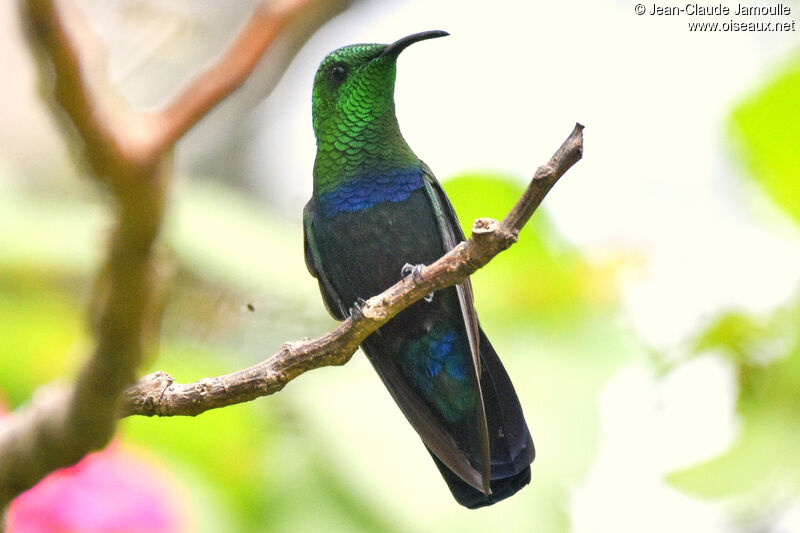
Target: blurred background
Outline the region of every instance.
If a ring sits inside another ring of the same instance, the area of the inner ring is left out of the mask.
[[[320,334],[334,326],[303,263],[301,209],[310,194],[314,151],[310,99],[314,69],[329,50],[355,42],[388,42],[420,30],[445,29],[452,36],[411,47],[399,61],[396,99],[399,122],[409,144],[442,180],[466,229],[477,216],[503,217],[530,177],[579,121],[586,125],[584,157],[550,193],[514,246],[473,277],[478,313],[518,390],[537,448],[531,487],[492,508],[469,512],[456,505],[426,452],[360,352],[348,365],[307,373],[275,396],[189,418],[126,418],[112,447],[48,479],[18,499],[9,512],[9,531],[293,532],[298,531],[455,531],[791,533],[800,531],[800,185],[800,50],[797,32],[689,32],[688,22],[731,18],[636,15],[633,1],[608,0],[555,3],[394,0],[356,0],[327,24],[284,35],[246,85],[201,122],[178,146],[162,255],[177,271],[167,296],[160,348],[145,370],[165,369],[182,382],[226,372],[263,360],[288,340]],[[37,71],[23,36],[15,2],[0,4],[0,300],[0,404],[9,410],[25,402],[38,385],[73,374],[90,346],[86,314],[110,219],[106,196],[69,157],[63,135],[39,96]],[[110,79],[131,103],[142,110],[160,104],[220,53],[257,3],[253,0],[76,0],[108,48]],[[739,22],[793,22],[800,12],[781,17],[746,17]]]

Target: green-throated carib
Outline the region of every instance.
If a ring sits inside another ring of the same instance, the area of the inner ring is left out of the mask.
[[[309,271],[317,278],[326,307],[335,318],[342,321],[360,301],[380,293],[406,275],[417,273],[410,265],[431,264],[464,238],[451,204],[430,169],[413,153],[401,134],[395,114],[394,93],[397,57],[406,47],[418,41],[448,35],[440,30],[410,35],[391,44],[359,44],[342,47],[328,55],[319,66],[313,85],[313,126],[318,146],[313,175],[313,194],[304,211],[305,256]],[[442,290],[406,309],[364,341],[361,346],[392,396],[423,441],[457,501],[470,508],[490,505],[511,495],[530,482],[530,464],[534,458],[534,447],[514,388],[500,360],[479,325],[473,304],[470,281]]]

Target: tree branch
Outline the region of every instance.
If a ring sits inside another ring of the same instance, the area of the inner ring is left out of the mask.
[[[288,27],[323,7],[330,10],[330,6],[322,6],[320,0],[298,0],[290,3],[272,2],[257,9],[226,51],[215,64],[199,75],[171,102],[160,112],[154,115],[158,128],[157,143],[162,146],[170,146],[178,140],[214,107],[240,86],[246,80],[257,65],[265,52]],[[337,1],[332,4],[338,4],[340,9],[349,2]]]
[[[75,463],[88,452],[105,446],[114,434],[122,392],[134,382],[147,334],[154,329],[157,268],[152,249],[161,227],[169,175],[166,161],[175,142],[203,116],[244,81],[279,34],[296,23],[303,15],[321,8],[331,17],[335,12],[325,0],[290,0],[279,10],[258,9],[225,54],[160,113],[148,114],[135,113],[113,93],[98,56],[98,48],[89,46],[87,26],[73,5],[65,0],[20,0],[23,21],[40,65],[44,88],[53,91],[49,100],[54,112],[82,141],[80,154],[97,180],[109,186],[116,207],[115,227],[111,236],[107,258],[98,278],[93,321],[96,346],[71,387],[51,386],[35,391],[32,403],[16,410],[0,422],[0,512],[12,499],[54,470]],[[339,0],[336,5],[345,6],[350,0]]]
[[[419,282],[406,278],[366,302],[358,319],[348,318],[332,331],[318,338],[287,343],[271,357],[251,367],[232,373],[187,384],[176,383],[169,374],[159,372],[143,377],[125,392],[120,415],[170,416],[187,415],[193,416],[212,409],[249,401],[278,392],[290,381],[311,369],[346,363],[364,339],[400,312],[429,293],[461,282],[515,242],[520,231],[544,197],[564,173],[582,157],[583,144],[582,126],[578,123],[547,164],[538,169],[523,195],[502,222],[479,218],[473,225],[471,237],[454,248],[434,263],[422,269]]]
[[[126,147],[132,144],[122,124],[125,120],[122,116],[123,111],[113,106],[102,64],[103,59],[94,42],[95,37],[72,3],[49,0],[29,0],[20,2],[23,21],[32,48],[37,52],[42,78],[42,86],[49,90],[52,84],[52,98],[48,95],[48,100],[58,118],[69,120],[84,144],[83,156],[97,176],[113,175],[116,167],[115,162],[129,159]]]

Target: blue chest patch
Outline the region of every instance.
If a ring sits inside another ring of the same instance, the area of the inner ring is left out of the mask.
[[[330,218],[341,212],[351,212],[361,210],[383,202],[399,202],[408,198],[412,192],[420,188],[425,184],[422,172],[419,167],[408,169],[385,171],[374,174],[366,174],[345,182],[333,189],[319,196],[319,204],[325,217]]]

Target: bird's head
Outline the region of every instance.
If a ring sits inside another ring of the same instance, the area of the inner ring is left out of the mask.
[[[377,134],[378,126],[396,126],[394,111],[394,87],[396,71],[396,61],[400,53],[411,44],[424,40],[449,35],[443,31],[427,31],[407,36],[389,44],[358,44],[342,47],[330,53],[321,63],[315,76],[313,91],[313,120],[315,134],[319,143],[325,137],[337,137],[339,132],[351,137],[358,137],[371,130]]]

